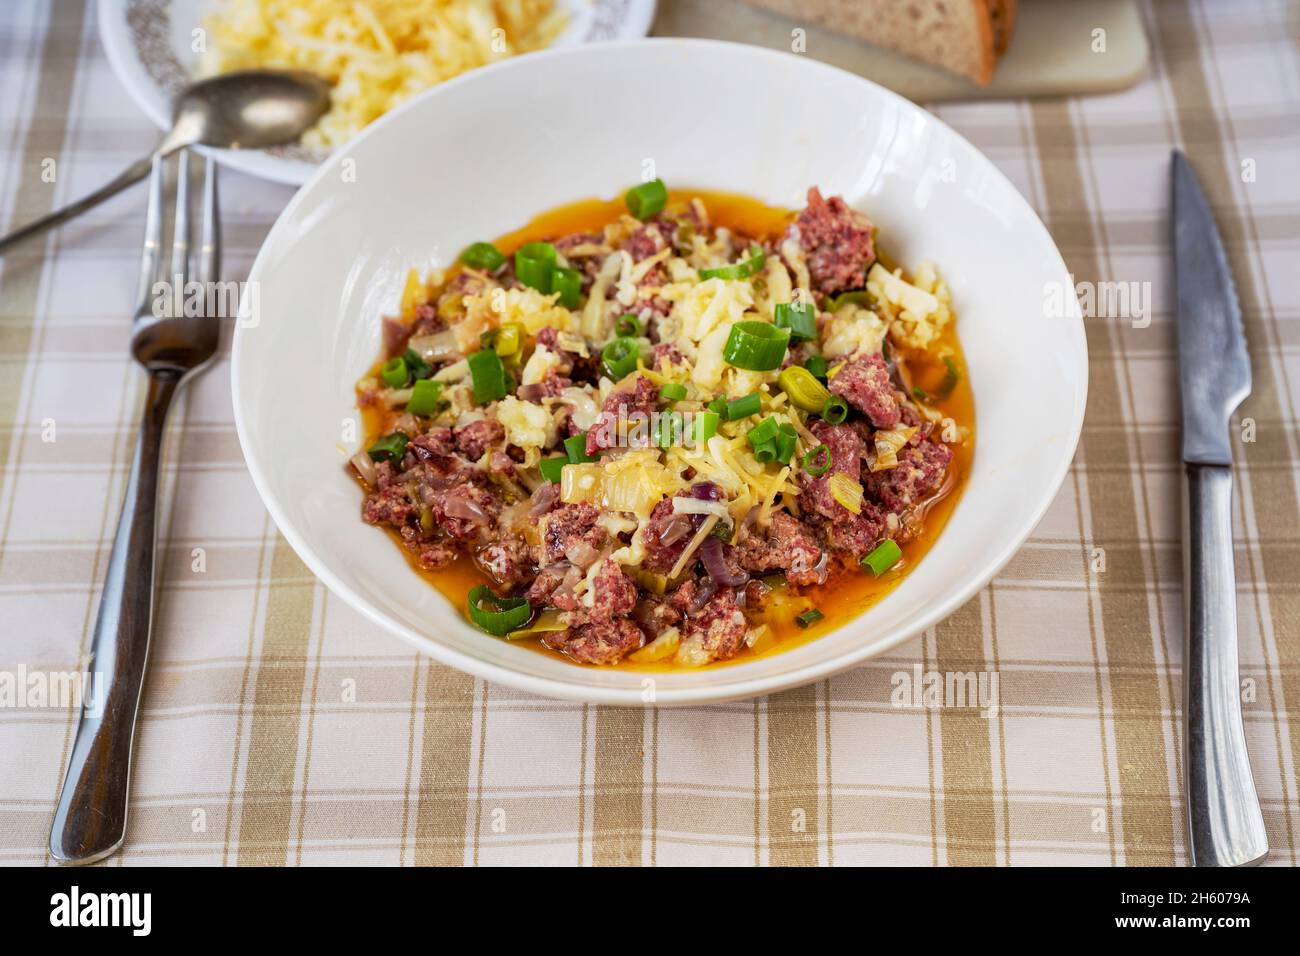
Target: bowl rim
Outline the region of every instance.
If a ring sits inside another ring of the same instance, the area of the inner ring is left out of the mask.
[[[286,515],[251,447],[240,394],[244,326],[236,320],[231,349],[232,404],[239,443],[253,483],[280,533],[317,578],[356,611],[433,659],[479,678],[554,699],[623,706],[685,706],[747,699],[828,678],[887,652],[952,615],[983,589],[1017,554],[1057,496],[1072,463],[1081,436],[1089,385],[1089,366],[1086,330],[1081,311],[1067,299],[1068,316],[1079,346],[1074,350],[1080,387],[1048,491],[1010,535],[994,559],[945,598],[898,628],[892,636],[794,670],[766,676],[760,675],[714,687],[657,688],[652,701],[645,700],[640,686],[604,687],[574,684],[561,678],[527,674],[463,652],[425,636],[387,616],[338,578],[295,528]],[[331,176],[355,145],[419,107],[428,98],[452,95],[461,86],[502,71],[533,69],[533,65],[558,57],[603,56],[628,48],[675,46],[700,50],[722,49],[776,62],[793,54],[748,44],[708,39],[643,37],[635,39],[552,49],[517,57],[468,72],[413,97],[372,123],[348,144],[333,151],[282,210],[258,250],[248,274],[249,281],[260,272],[273,240],[321,180]],[[919,113],[984,160],[995,177],[1020,199],[1039,240],[1054,254],[1052,265],[1066,279],[1071,274],[1053,237],[1034,208],[996,164],[943,120],[902,96],[863,77],[820,61],[799,57],[807,69],[836,74],[862,84],[908,112]]]

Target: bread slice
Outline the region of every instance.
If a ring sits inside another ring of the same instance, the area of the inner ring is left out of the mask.
[[[1010,43],[1016,17],[1016,0],[744,0],[797,21],[811,22],[883,47],[893,49],[984,85],[989,84],[995,65]]]

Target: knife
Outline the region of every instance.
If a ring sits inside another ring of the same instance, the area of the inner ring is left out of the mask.
[[[1232,479],[1229,419],[1251,388],[1251,369],[1240,310],[1222,242],[1201,186],[1184,154],[1175,150],[1172,157],[1173,233],[1182,424],[1182,451],[1186,477],[1183,513],[1185,656],[1185,799],[1191,860],[1195,866],[1240,866],[1261,863],[1268,852],[1267,834],[1252,777],[1241,716],[1231,511]]]

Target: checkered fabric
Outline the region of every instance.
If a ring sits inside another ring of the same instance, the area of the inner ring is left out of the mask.
[[[1167,183],[1171,147],[1187,151],[1212,200],[1236,278],[1254,365],[1254,392],[1239,414],[1255,441],[1239,444],[1234,521],[1246,731],[1276,865],[1296,863],[1300,735],[1289,718],[1300,711],[1300,175],[1300,13],[1294,3],[1170,1],[1142,8],[1154,54],[1148,78],[1127,92],[1090,98],[934,107],[1006,172],[1044,217],[1078,281],[1128,280],[1151,284],[1151,324],[1089,319],[1091,387],[1080,452],[1047,516],[1006,571],[950,619],[887,655],[834,679],[762,699],[684,710],[624,710],[542,700],[444,668],[367,623],[312,577],[267,517],[242,461],[232,421],[225,332],[221,359],[182,393],[169,430],[161,523],[160,607],[139,732],[127,848],[108,863],[286,864],[1179,864],[1187,860],[1182,822],[1180,480]],[[84,662],[136,427],[143,377],[126,355],[145,194],[138,188],[2,260],[0,277],[0,673],[74,671]],[[107,67],[91,3],[12,0],[0,8],[0,224],[17,225],[93,188],[150,148],[157,135]],[[0,861],[45,864],[47,835],[77,719],[74,710],[29,705],[0,708]],[[291,190],[227,172],[223,179],[226,278],[240,279]],[[997,673],[1001,706],[988,717],[975,708],[894,706],[893,675],[921,669]]]

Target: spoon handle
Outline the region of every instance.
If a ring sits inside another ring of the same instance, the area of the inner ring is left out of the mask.
[[[153,159],[151,155],[134,163],[108,183],[86,196],[11,232],[0,239],[0,255],[6,253],[11,247],[28,238],[71,219],[96,206],[149,175]]]

